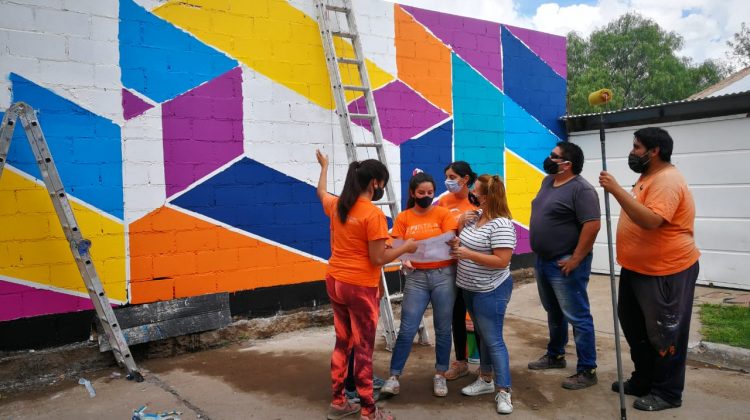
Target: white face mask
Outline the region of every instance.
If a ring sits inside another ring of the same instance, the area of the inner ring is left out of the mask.
[[[445,185],[448,191],[452,193],[455,193],[460,191],[462,187],[458,182],[457,180],[447,179],[445,181]]]

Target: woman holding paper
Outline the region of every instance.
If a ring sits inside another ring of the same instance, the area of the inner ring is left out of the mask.
[[[413,267],[413,271],[407,273],[402,304],[400,329],[393,351],[390,367],[390,377],[381,389],[381,394],[397,395],[400,391],[399,377],[402,373],[410,352],[414,338],[428,303],[432,302],[434,327],[436,338],[435,352],[436,358],[433,388],[434,396],[445,397],[448,391],[444,374],[449,367],[451,344],[451,327],[453,308],[456,292],[455,281],[455,261],[451,259],[446,239],[429,241],[424,241],[448,233],[452,235],[456,229],[456,221],[447,208],[432,206],[435,188],[434,179],[429,175],[421,171],[413,175],[409,183],[409,197],[406,209],[396,217],[391,235],[396,238],[407,240],[411,239],[423,242],[417,254],[419,260],[405,261],[405,265]],[[442,260],[431,260],[423,255],[439,255],[441,250],[444,256]]]
[[[470,188],[476,180],[477,176],[466,161],[454,161],[445,168],[445,184],[447,192],[436,199],[433,205],[448,208],[457,220],[467,212],[474,212],[478,209],[475,196],[471,193]],[[454,380],[469,374],[467,349],[466,307],[461,293],[458,293],[454,305],[452,326],[454,349],[456,360],[452,362],[445,376],[448,381]],[[475,332],[477,347],[481,347],[481,342],[479,334]]]
[[[337,198],[327,192],[328,157],[316,150],[316,157],[321,167],[317,190],[317,194],[322,203],[325,214],[331,218],[331,254],[326,275],[326,286],[333,310],[336,340],[331,359],[331,371],[333,398],[328,410],[328,419],[341,418],[361,411],[361,419],[393,419],[390,415],[376,408],[373,397],[372,378],[372,357],[379,310],[379,288],[382,265],[395,259],[405,253],[416,251],[417,245],[412,239],[397,248],[385,248],[388,237],[387,223],[383,212],[372,203],[383,197],[383,188],[389,177],[388,169],[380,162],[373,159],[352,162],[349,166],[341,195]],[[348,356],[353,350],[355,357],[355,381],[361,404],[350,403],[344,394],[348,365]]]
[[[510,275],[510,260],[516,244],[516,234],[507,202],[504,184],[498,175],[483,174],[474,185],[473,192],[480,204],[477,216],[459,223],[459,237],[453,241],[453,255],[458,261],[456,282],[461,291],[475,327],[482,337],[480,356],[480,377],[473,383],[463,388],[461,393],[471,396],[497,392],[495,399],[497,412],[503,414],[511,413],[513,409],[510,395],[511,383],[508,351],[503,338],[503,325],[505,313],[512,291],[512,279]],[[494,369],[494,382],[491,376]]]

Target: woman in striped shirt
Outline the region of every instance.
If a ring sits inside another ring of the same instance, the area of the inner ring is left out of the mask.
[[[508,352],[503,339],[503,321],[512,290],[512,279],[510,275],[510,260],[516,244],[516,233],[508,206],[504,184],[498,175],[482,174],[474,185],[473,192],[480,204],[479,209],[474,216],[464,216],[459,223],[459,238],[454,240],[452,255],[458,260],[456,285],[462,290],[465,302],[473,322],[482,338],[480,353],[480,376],[475,382],[463,388],[462,393],[470,396],[496,392],[496,412],[509,415],[513,409],[511,399],[511,383]],[[494,382],[491,375],[494,369]]]

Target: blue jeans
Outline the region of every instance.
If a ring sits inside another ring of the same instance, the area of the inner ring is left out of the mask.
[[[429,302],[432,301],[433,315],[433,323],[436,337],[435,342],[436,361],[435,366],[436,371],[442,372],[448,370],[449,366],[452,337],[451,331],[453,307],[455,302],[456,290],[455,281],[456,265],[441,268],[425,270],[418,269],[406,276],[406,280],[402,305],[400,327],[391,360],[390,375],[401,375],[411,350],[412,344],[425,311]]]
[[[568,341],[568,323],[573,326],[577,357],[577,372],[597,368],[596,361],[595,332],[587,292],[587,287],[591,270],[592,255],[588,254],[582,261],[578,267],[567,276],[563,274],[557,262],[570,256],[565,256],[561,258],[548,260],[537,257],[536,272],[538,290],[542,304],[547,313],[549,333],[550,337],[547,349],[549,355],[556,356],[565,354],[565,347]]]
[[[488,292],[475,292],[463,290],[464,299],[472,321],[481,338],[480,359],[480,372],[488,373],[492,371],[494,366],[495,381],[496,387],[511,388],[511,382],[508,351],[503,338],[503,326],[506,309],[512,293],[513,278],[509,276],[506,280],[501,283],[496,289]]]

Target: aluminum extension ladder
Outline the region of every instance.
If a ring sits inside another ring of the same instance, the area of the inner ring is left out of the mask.
[[[20,120],[38,165],[64,233],[70,245],[71,250],[107,339],[119,364],[128,370],[128,378],[140,382],[144,379],[133,359],[127,343],[94,267],[89,251],[92,243],[82,236],[60,177],[53,160],[34,109],[22,102],[17,102],[9,107],[0,126],[0,178],[4,168],[14,131],[16,120]]]
[[[358,149],[363,148],[375,149],[379,161],[388,167],[386,156],[384,149],[382,132],[368,76],[361,40],[357,28],[351,0],[315,0],[316,13],[333,93],[349,163],[358,160]],[[381,268],[381,280],[384,290],[384,295],[380,302],[381,323],[386,342],[386,349],[393,350],[397,336],[392,308],[384,271]],[[355,142],[353,137],[352,120],[368,121],[371,125],[372,133],[371,141]],[[385,186],[385,199],[373,204],[389,207],[393,219],[399,212],[399,206],[390,178]],[[350,113],[347,107],[346,91],[363,93],[366,113]],[[344,85],[339,65],[356,66],[360,81],[359,85]],[[350,41],[353,47],[354,57],[340,57],[336,55],[335,38],[341,42]],[[429,337],[422,318],[419,329],[419,344],[429,344]],[[346,18],[346,28],[342,28],[338,23],[341,16]],[[386,267],[400,266],[400,263],[386,265]],[[336,26],[331,25],[336,22]]]

